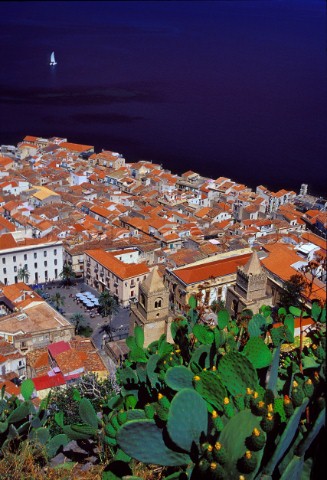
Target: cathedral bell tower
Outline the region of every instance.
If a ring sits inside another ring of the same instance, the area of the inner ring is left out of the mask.
[[[258,313],[260,306],[264,304],[267,305],[272,305],[272,298],[266,294],[267,282],[267,277],[261,265],[260,260],[256,251],[254,251],[249,260],[244,267],[239,267],[237,273],[235,286],[228,287],[226,299],[226,307],[231,314],[235,316],[244,309],[247,308],[251,309],[254,313]]]
[[[167,335],[167,341],[172,341],[170,330],[171,317],[169,317],[169,291],[165,286],[161,277],[158,272],[158,268],[156,265],[146,279],[139,286],[138,303],[131,306],[130,335],[132,335],[136,325],[141,326],[144,330],[144,346],[158,339],[163,333]]]

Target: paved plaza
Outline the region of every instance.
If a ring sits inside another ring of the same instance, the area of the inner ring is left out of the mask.
[[[103,357],[107,357],[102,350],[102,343],[104,334],[100,332],[101,326],[109,321],[107,317],[103,317],[98,313],[97,306],[91,309],[84,306],[82,302],[77,300],[76,293],[91,292],[97,299],[99,296],[99,292],[83,282],[79,281],[75,281],[73,285],[69,286],[65,286],[60,282],[54,282],[46,285],[42,285],[42,290],[49,296],[45,299],[50,302],[52,297],[58,292],[64,297],[64,303],[62,307],[62,315],[69,321],[74,314],[79,313],[83,315],[84,319],[83,325],[93,328],[92,339]],[[111,324],[112,336],[113,340],[119,340],[128,337],[130,309],[119,307],[119,311],[112,317]],[[110,372],[114,366],[109,362]],[[105,362],[108,367],[108,361],[104,358]]]

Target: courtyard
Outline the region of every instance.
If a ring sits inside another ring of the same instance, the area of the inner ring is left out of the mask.
[[[42,295],[47,302],[55,308],[54,303],[51,299],[59,292],[63,300],[63,304],[58,311],[69,321],[77,313],[82,315],[84,320],[80,323],[83,327],[89,327],[93,330],[91,337],[98,349],[101,350],[103,338],[106,334],[101,332],[101,327],[109,322],[108,317],[102,317],[96,306],[88,307],[78,298],[79,294],[85,294],[89,291],[97,300],[99,296],[99,292],[90,286],[81,281],[75,280],[71,286],[63,285],[62,281],[49,283],[41,285]],[[113,340],[120,340],[128,336],[129,328],[129,308],[125,308],[119,307],[118,312],[113,315],[111,322],[111,331]]]

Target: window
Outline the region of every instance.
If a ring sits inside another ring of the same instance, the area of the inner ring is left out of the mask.
[[[16,256],[13,256],[13,262],[16,262]]]
[[[3,268],[3,273],[6,274],[6,268]]]
[[[44,261],[44,266],[47,267],[47,261]]]
[[[2,258],[2,264],[6,264],[6,259],[4,258]]]
[[[17,272],[17,266],[14,266],[14,272]]]
[[[34,268],[37,269],[37,263],[34,263]]]
[[[59,277],[58,276],[58,270],[56,269],[54,270],[55,278]]]
[[[161,299],[157,299],[155,302],[155,308],[160,308],[161,306]]]
[[[42,252],[44,253],[44,257],[47,257],[47,251]]]
[[[24,254],[24,261],[28,260],[27,259],[27,254]]]
[[[37,257],[37,253],[35,251],[34,255],[34,259],[38,258]]]
[[[57,255],[57,249],[54,249],[54,255]]]
[[[54,265],[57,265],[57,259],[54,260]]]

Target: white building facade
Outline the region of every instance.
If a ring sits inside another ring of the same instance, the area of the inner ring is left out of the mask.
[[[23,280],[28,284],[39,284],[58,279],[63,267],[63,246],[62,241],[55,241],[51,242],[31,245],[18,246],[11,248],[0,250],[0,281],[6,285],[16,283]],[[19,271],[25,267],[29,274],[29,278],[19,279]]]

